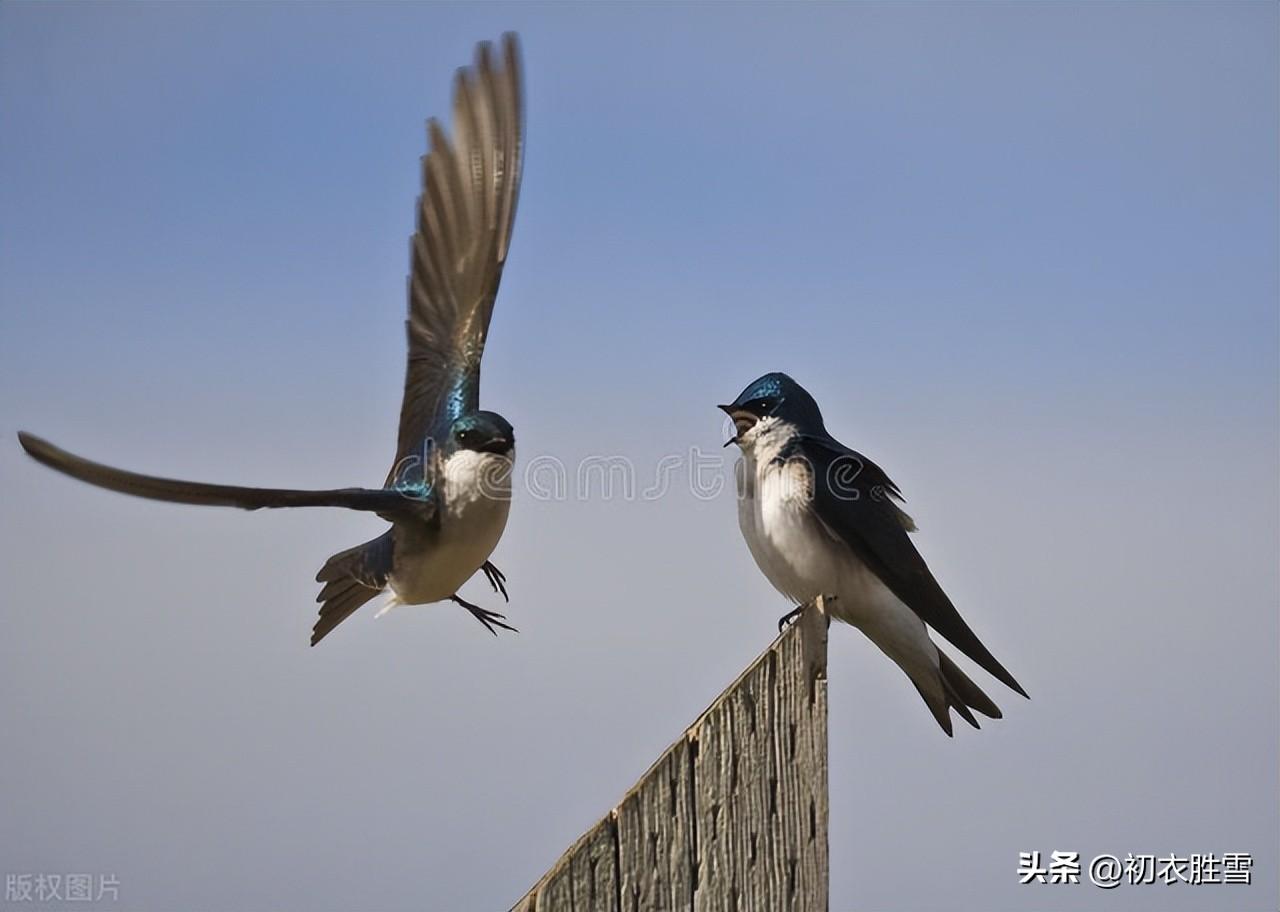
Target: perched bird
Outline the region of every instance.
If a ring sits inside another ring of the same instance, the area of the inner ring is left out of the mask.
[[[972,710],[999,719],[1001,710],[929,639],[926,624],[1003,683],[1025,697],[1026,692],[971,631],[934,578],[907,533],[915,531],[914,521],[893,501],[902,501],[900,490],[877,465],[834,439],[827,431],[817,403],[805,389],[784,373],[769,373],[752,382],[731,404],[718,406],[734,421],[735,434],[725,445],[736,443],[743,453],[735,468],[739,525],[754,560],[775,588],[801,606],[825,595],[831,616],[857,627],[908,675],[943,731],[952,736],[951,708],[977,729]],[[799,612],[799,608],[780,619],[779,628]]]
[[[509,511],[514,445],[513,427],[499,414],[478,409],[481,359],[502,271],[508,254],[520,180],[523,139],[521,67],[516,37],[509,33],[503,37],[500,62],[488,42],[478,45],[474,65],[457,72],[453,102],[453,137],[449,139],[435,119],[428,121],[429,153],[424,157],[408,286],[408,357],[395,460],[382,489],[289,490],[217,485],[152,477],[89,462],[24,431],[18,435],[23,448],[37,461],[87,483],[136,496],[172,502],[248,509],[319,506],[375,512],[392,526],[376,539],[333,555],[317,574],[322,606],[310,640],[313,646],[358,608],[387,589],[394,604],[422,604],[449,599],[465,608],[496,636],[498,627],[513,631],[502,616],[461,599],[456,592],[475,572],[483,570],[494,590],[507,598],[504,575],[488,559],[504,531]]]

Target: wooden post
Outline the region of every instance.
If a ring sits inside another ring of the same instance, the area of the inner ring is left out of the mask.
[[[514,906],[512,912],[824,912],[828,909],[827,619],[819,600],[773,642],[653,765],[614,808],[561,856],[540,881]]]

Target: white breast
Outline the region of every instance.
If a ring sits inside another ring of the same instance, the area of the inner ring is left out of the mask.
[[[409,604],[421,604],[449,598],[488,560],[504,531],[509,512],[511,492],[511,459],[495,454],[463,450],[451,455],[444,465],[441,499],[440,532],[430,544],[420,550],[398,549],[395,570],[389,582],[399,601]]]
[[[911,673],[921,668],[936,668],[936,652],[919,617],[900,601],[843,541],[836,538],[811,510],[811,469],[802,459],[780,464],[773,462],[790,430],[784,427],[780,433],[748,438],[736,470],[739,499],[739,526],[756,563],[775,588],[799,605],[821,596],[836,596],[830,608],[833,617],[859,627],[887,654]]]
[[[748,454],[739,464],[739,522],[741,531],[757,564],[773,586],[796,603],[803,603],[823,594],[834,594],[838,577],[833,545],[809,509],[809,472],[799,461],[777,466],[769,461],[758,462]]]
[[[791,460],[783,464],[775,461],[783,446],[794,432],[794,427],[774,419],[764,419],[743,436],[743,456],[736,468],[739,499],[738,508],[740,529],[757,564],[776,589],[798,604],[822,595],[834,593],[837,580],[836,552],[829,537],[809,508],[812,489],[811,470],[802,460]]]

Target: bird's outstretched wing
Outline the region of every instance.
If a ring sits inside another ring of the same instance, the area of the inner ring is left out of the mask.
[[[428,121],[429,151],[423,160],[423,190],[418,200],[417,225],[412,244],[407,327],[408,358],[395,464],[417,453],[426,437],[442,438],[459,414],[477,409],[480,365],[493,306],[510,241],[520,179],[523,138],[522,89],[518,43],[510,32],[502,40],[500,65],[489,42],[478,45],[474,66],[458,70],[454,89],[452,138],[447,137],[436,120]]]
[[[1000,681],[1024,696],[1028,695],[1007,670],[992,655],[965,622],[933,576],[908,534],[914,523],[892,501],[901,497],[899,489],[876,464],[830,438],[800,436],[783,458],[804,457],[812,467],[814,488],[813,511],[835,537],[845,542],[887,587],[929,626]]]
[[[274,489],[211,484],[150,476],[103,465],[73,454],[27,432],[19,432],[19,440],[25,451],[38,462],[72,477],[99,487],[143,498],[184,504],[233,507],[249,510],[292,507],[337,507],[378,513],[389,520],[409,517],[428,518],[436,502],[430,498],[412,498],[397,490],[352,488],[320,490]]]

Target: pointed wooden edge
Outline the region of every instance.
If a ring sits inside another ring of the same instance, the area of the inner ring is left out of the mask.
[[[611,881],[619,892],[613,897],[602,897],[589,908],[621,911],[621,873],[617,856],[619,815],[624,807],[638,799],[642,790],[667,766],[674,754],[690,745],[696,745],[701,727],[708,716],[733,695],[752,673],[796,638],[800,640],[802,654],[811,686],[825,688],[827,671],[827,633],[830,622],[824,598],[819,597],[815,602],[807,605],[795,622],[783,630],[709,705],[686,729],[680,739],[670,745],[625,794],[617,804],[568,848],[528,892],[511,908],[511,912],[549,912],[576,908],[573,878],[575,863],[586,853],[599,854],[602,839],[611,839],[613,848],[613,876],[601,879]],[[591,865],[592,878],[598,873],[594,860]]]

